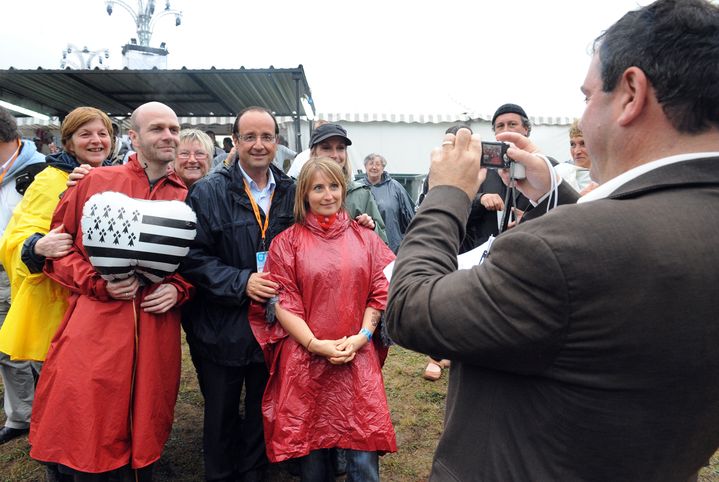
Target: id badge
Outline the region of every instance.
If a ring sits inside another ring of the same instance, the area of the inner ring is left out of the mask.
[[[256,252],[256,257],[257,271],[258,273],[262,273],[264,271],[264,267],[266,263],[268,252],[266,251],[258,251],[260,252]]]

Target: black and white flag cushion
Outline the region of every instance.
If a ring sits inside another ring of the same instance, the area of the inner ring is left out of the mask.
[[[146,278],[152,283],[157,283],[176,271],[182,258],[188,253],[190,244],[196,235],[196,215],[190,207],[181,201],[145,200],[132,198],[120,193],[109,191],[92,195],[83,206],[82,227],[82,241],[92,264],[105,280],[109,280],[126,278],[136,273]]]

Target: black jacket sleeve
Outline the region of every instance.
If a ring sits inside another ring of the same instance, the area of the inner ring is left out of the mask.
[[[221,235],[223,228],[220,217],[223,210],[220,205],[224,200],[217,199],[217,193],[206,184],[200,189],[191,189],[186,202],[191,206],[197,215],[196,237],[191,246],[188,254],[183,261],[180,268],[181,274],[202,291],[205,297],[213,301],[226,305],[242,305],[249,300],[246,291],[247,282],[253,270],[248,268],[239,268],[232,265],[228,260],[230,256],[229,252],[223,252],[231,248],[223,244]]]
[[[46,257],[36,254],[34,250],[35,245],[44,235],[40,233],[35,233],[27,238],[23,244],[21,252],[21,259],[28,269],[33,274],[42,272]]]

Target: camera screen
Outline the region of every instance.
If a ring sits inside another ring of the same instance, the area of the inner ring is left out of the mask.
[[[503,144],[498,142],[495,143],[491,142],[482,142],[482,156],[481,165],[490,168],[502,168],[506,167],[505,165],[503,153]]]

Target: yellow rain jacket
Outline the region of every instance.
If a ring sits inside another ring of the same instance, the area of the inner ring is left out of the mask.
[[[27,238],[36,233],[46,234],[49,230],[52,216],[59,201],[59,195],[67,189],[66,182],[70,174],[54,167],[48,167],[37,175],[15,210],[0,240],[0,261],[4,266],[10,279],[11,293],[11,306],[0,331],[0,352],[6,353],[14,360],[25,360],[44,361],[51,341],[67,309],[69,291],[46,276],[43,272],[31,273],[21,259],[23,244]]]

